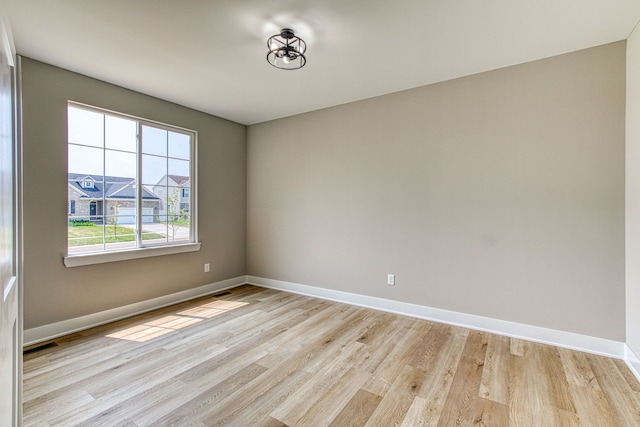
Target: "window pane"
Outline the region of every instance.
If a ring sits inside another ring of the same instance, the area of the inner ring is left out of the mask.
[[[76,145],[68,144],[68,171],[70,174],[103,175],[103,150],[102,149]]]
[[[160,209],[158,215],[154,216],[154,222],[153,226],[143,226],[143,240],[146,243],[151,243],[168,242],[168,217],[165,209]]]
[[[108,150],[104,150],[105,160],[105,175],[112,177],[125,178],[129,178],[128,182],[135,179],[137,167],[137,157],[135,153],[129,153],[118,151]]]
[[[162,185],[166,185],[167,173],[168,175],[167,166],[167,158],[165,157],[152,156],[148,155],[142,155],[142,185],[154,185],[158,184]]]
[[[103,251],[105,246],[104,245],[102,237],[81,237],[77,238],[75,237],[71,237],[71,231],[68,244],[68,253],[71,254],[87,253],[90,252]],[[99,229],[103,229],[100,226]]]
[[[161,225],[155,228],[159,233],[166,237],[167,233],[167,226],[168,202],[168,187],[159,185],[153,187],[153,193],[158,199],[158,205],[157,214],[154,221],[155,222]]]
[[[135,153],[137,151],[136,144],[137,125],[135,121],[107,115],[105,118],[105,144],[106,148],[127,151]]]
[[[178,214],[179,212],[180,193],[180,189],[176,187],[167,187],[167,206],[169,214]]]
[[[160,202],[159,210],[160,209],[166,209],[167,191],[167,186],[157,185],[152,187],[152,192],[155,197],[157,197]]]
[[[152,220],[155,221],[153,228],[148,228],[143,225],[142,239],[145,244],[161,244],[167,242],[166,233],[166,226],[160,222],[158,217],[146,219],[148,221]],[[143,222],[145,219],[145,217],[143,217]]]
[[[68,142],[78,144],[101,147],[104,147],[104,115],[99,113],[94,112],[79,108],[68,107]]]
[[[173,159],[169,157],[168,162],[168,174],[172,176],[174,175],[179,177],[183,177],[183,182],[176,182],[177,184],[182,185],[184,181],[184,179],[188,179],[190,174],[189,175],[190,168],[189,161]]]
[[[128,200],[123,197],[116,200],[108,200],[108,211],[107,209],[108,219],[107,223],[112,225],[116,224],[124,227],[128,227],[132,230],[135,230],[137,211],[137,204],[135,200]]]
[[[131,249],[137,247],[135,228],[135,218],[133,219],[134,223],[125,224],[119,223],[127,216],[123,217],[114,213],[118,211],[117,207],[111,206],[108,211],[108,213],[105,217],[105,223],[104,228],[106,245],[105,246],[106,250],[112,250]]]
[[[189,229],[190,223],[188,217],[188,212],[183,211],[181,201],[182,188],[173,186],[167,188],[167,225],[167,237],[170,242],[174,241],[189,240]]]
[[[133,227],[130,229],[135,230],[134,226],[136,221],[136,215],[118,214],[115,219],[117,224],[120,225],[129,226]]]
[[[191,200],[190,195],[190,189],[188,188],[180,188],[180,195],[179,200],[180,204],[190,204]]]
[[[142,143],[142,152],[146,154],[154,154],[162,156],[167,156],[167,136],[168,132],[165,130],[148,126],[142,126],[142,135],[141,139]]]
[[[169,147],[168,145],[169,152],[168,156],[172,157],[189,160],[190,158],[190,141],[191,139],[189,135],[173,132],[169,132]]]

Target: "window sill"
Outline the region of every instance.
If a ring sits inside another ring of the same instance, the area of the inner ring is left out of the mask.
[[[63,259],[66,268],[121,261],[182,253],[199,251],[201,243],[189,243],[185,244],[157,247],[142,248],[123,251],[96,253],[66,256]]]

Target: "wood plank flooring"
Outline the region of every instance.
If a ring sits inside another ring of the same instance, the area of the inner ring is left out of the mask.
[[[54,340],[58,346],[24,355],[24,426],[31,426],[315,426],[640,426],[640,385],[623,361],[318,299],[245,285],[231,290],[227,295],[202,298]]]

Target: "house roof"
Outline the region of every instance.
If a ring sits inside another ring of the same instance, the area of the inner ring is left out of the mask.
[[[190,178],[188,176],[174,175],[168,174],[170,175],[165,175],[156,183],[154,187],[155,192],[156,187],[163,186],[176,186],[183,187],[190,182]]]
[[[177,185],[181,186],[190,181],[188,180],[190,180],[188,176],[172,175],[171,174],[167,177],[174,181]]]
[[[98,175],[78,174],[68,173],[68,182],[70,186],[83,195],[79,198],[96,199],[136,199],[135,179],[124,177],[104,176]],[[159,200],[159,198],[143,186],[142,193],[143,200]],[[82,188],[82,182],[88,178],[92,179],[95,185],[91,188]]]

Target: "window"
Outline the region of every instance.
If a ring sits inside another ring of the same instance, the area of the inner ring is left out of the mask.
[[[182,197],[185,198],[189,198],[189,188],[183,188],[182,191]]]
[[[94,187],[94,180],[91,178],[85,178],[82,182],[81,187],[87,189],[93,189]]]
[[[185,245],[196,241],[194,210],[185,207],[180,195],[188,197],[193,187],[195,142],[195,132],[74,103],[68,103],[68,256],[130,251]],[[187,200],[192,208],[195,201]]]

